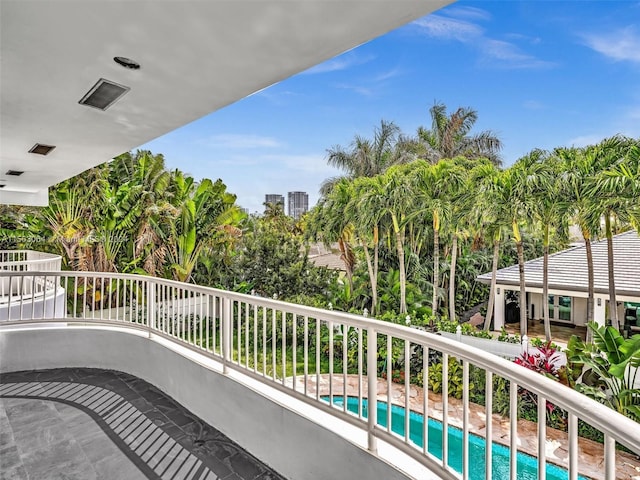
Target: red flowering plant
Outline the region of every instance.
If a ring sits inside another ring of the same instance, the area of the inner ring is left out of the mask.
[[[556,381],[560,381],[560,373],[561,367],[560,365],[561,357],[560,353],[551,341],[537,347],[534,353],[524,352],[514,360],[515,363],[524,367],[530,370],[535,371],[548,377]],[[533,403],[537,405],[537,396],[526,390],[521,388],[521,394],[526,395]],[[554,411],[555,406],[547,401],[546,405],[549,415]]]

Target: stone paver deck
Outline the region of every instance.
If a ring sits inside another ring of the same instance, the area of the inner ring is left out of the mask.
[[[93,480],[183,479],[204,480],[283,480],[283,478],[221,433],[195,416],[147,382],[124,373],[92,369],[55,369],[36,372],[20,372],[4,374],[0,377],[0,480],[33,480],[64,479]]]
[[[602,444],[579,437],[579,457],[578,462],[580,474],[596,480],[604,479],[603,470],[604,457]],[[546,428],[546,456],[548,462],[567,468],[568,464],[568,441],[567,432]],[[518,420],[518,450],[537,458],[537,423],[525,420]],[[640,458],[617,450],[616,467],[616,479],[640,480]],[[492,442],[510,446],[510,420],[493,413],[492,418]],[[469,422],[470,432],[485,438],[486,419],[484,407],[470,402]],[[330,394],[330,386],[329,375],[321,375],[318,387],[315,374],[307,377],[307,394],[314,397],[319,387],[319,394],[323,396]],[[448,403],[448,423],[462,429],[462,401],[449,396]],[[424,390],[416,385],[410,385],[409,408],[414,411],[424,415]],[[428,408],[430,417],[442,421],[442,395],[428,391]],[[405,385],[391,382],[391,403],[405,407]],[[357,375],[347,375],[346,395],[358,397],[359,388]],[[378,378],[376,399],[387,402],[388,380]],[[335,374],[333,380],[333,395],[343,396],[344,388],[344,378],[342,374]],[[296,380],[296,389],[304,392],[304,376],[298,376]],[[368,395],[367,379],[363,376],[362,395],[365,399]],[[287,381],[292,386],[292,378]]]

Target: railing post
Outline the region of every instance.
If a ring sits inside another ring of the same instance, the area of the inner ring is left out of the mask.
[[[377,333],[375,329],[371,327],[367,329],[367,378],[368,386],[367,391],[368,413],[368,423],[367,427],[368,439],[368,450],[373,453],[377,453],[377,439],[375,435],[375,429],[377,422]]]
[[[458,342],[462,342],[462,328],[459,324],[456,328],[456,338]]]
[[[231,335],[232,321],[231,298],[224,298],[223,304],[222,321],[222,330],[223,344],[222,348],[223,352],[223,374],[228,374],[228,364],[231,359]]]
[[[527,335],[523,335],[521,341],[521,354],[528,354],[529,352],[529,339]]]
[[[148,337],[151,338],[153,329],[155,324],[156,305],[155,294],[155,284],[152,280],[147,280],[147,317]]]

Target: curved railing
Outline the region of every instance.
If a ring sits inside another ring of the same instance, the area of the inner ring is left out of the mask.
[[[60,271],[62,257],[58,255],[30,250],[0,250],[0,271],[14,271],[18,272],[27,271],[35,271],[39,272],[46,271]]]
[[[36,275],[24,275],[14,278],[5,276],[0,279],[0,321],[11,319],[28,317],[33,315],[42,316],[59,317],[63,315],[64,311],[55,309],[53,305],[56,300],[55,295],[64,295],[64,291],[58,289],[51,280],[44,282],[42,276]],[[61,256],[32,250],[0,250],[0,272],[31,272],[60,271],[62,261]]]
[[[488,439],[502,438],[509,450],[510,478],[517,478],[517,456],[524,443],[532,445],[530,453],[537,458],[538,478],[544,479],[547,463],[564,463],[572,480],[583,473],[596,478],[616,478],[616,465],[635,461],[640,467],[640,425],[599,403],[542,375],[480,350],[416,329],[344,313],[285,303],[280,301],[144,276],[85,272],[0,273],[18,283],[24,276],[34,276],[65,291],[66,322],[111,324],[147,330],[150,337],[163,337],[221,362],[225,372],[234,369],[349,422],[367,432],[369,450],[376,454],[378,439],[391,444],[445,478],[468,478],[471,468],[469,463],[470,435],[475,433]],[[526,394],[536,400],[538,418],[546,418],[548,402],[565,411],[568,425],[566,434],[547,428],[545,421],[525,431],[534,438],[524,442],[523,421],[518,419],[518,398]],[[577,465],[586,441],[578,437],[578,425],[589,425],[601,432],[603,458],[599,472],[583,472],[583,461]],[[426,420],[417,428],[404,414],[402,434],[396,433],[398,421],[392,417],[393,405],[427,414],[441,422],[441,432],[433,440]],[[567,459],[549,458],[547,441],[551,437],[564,439]],[[386,404],[386,419],[377,417],[377,408],[365,408],[362,401],[375,391],[377,401]],[[439,369],[441,394],[416,387]],[[461,452],[452,453],[448,427],[454,424],[461,429]],[[55,321],[45,315],[31,315],[2,325]],[[505,403],[505,394],[508,398],[504,420],[494,419],[493,406],[499,400]],[[492,448],[484,448],[486,479],[492,476]],[[483,400],[477,403],[470,402],[470,388],[481,389],[484,381]],[[456,472],[449,466],[454,454],[459,461],[461,473]],[[357,397],[355,412],[349,412],[347,397]],[[629,449],[636,457],[616,449],[617,443]],[[481,414],[482,425],[478,432],[473,426]],[[433,443],[441,445],[435,455],[431,448]],[[456,369],[462,370],[459,378],[453,379]]]

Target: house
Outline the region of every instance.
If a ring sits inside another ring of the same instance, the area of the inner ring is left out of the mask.
[[[527,317],[533,320],[543,320],[544,308],[549,308],[549,317],[551,321],[569,325],[585,326],[587,319],[588,277],[586,250],[585,245],[577,245],[549,256],[548,277],[548,287],[549,297],[546,302],[542,296],[543,268],[543,258],[538,258],[525,263],[525,275],[527,298]],[[623,320],[634,329],[640,327],[640,237],[637,232],[632,230],[613,236],[614,272],[618,316],[622,326]],[[594,321],[603,325],[609,317],[609,292],[607,243],[605,239],[591,243],[594,268]],[[497,286],[495,294],[495,312],[494,328],[498,329],[505,323],[507,315],[506,306],[519,290],[519,268],[516,264],[497,271]],[[479,276],[478,280],[486,284],[491,283],[491,272]]]

